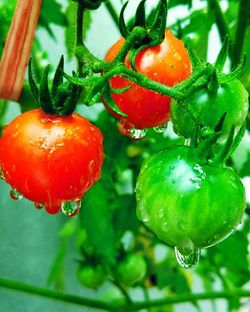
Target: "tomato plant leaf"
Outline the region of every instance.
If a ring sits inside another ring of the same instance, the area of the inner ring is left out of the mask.
[[[81,221],[87,232],[90,241],[94,247],[96,251],[96,253],[103,257],[106,262],[112,266],[115,262],[116,256],[116,247],[115,232],[113,227],[112,212],[110,208],[110,195],[109,189],[106,188],[104,184],[100,181],[83,197],[80,218],[81,216]]]

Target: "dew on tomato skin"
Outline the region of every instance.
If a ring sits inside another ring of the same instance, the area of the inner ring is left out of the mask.
[[[153,130],[157,133],[161,134],[164,133],[167,128],[167,124],[163,124],[165,125],[158,125],[160,126],[153,127]]]
[[[200,251],[199,249],[195,249],[189,253],[185,255],[176,247],[175,248],[174,247],[176,259],[177,261],[180,266],[186,269],[190,269],[194,267],[197,263],[198,264],[200,257]]]
[[[14,200],[19,200],[23,198],[23,196],[19,191],[18,193],[17,189],[12,189],[10,192],[10,197]]]
[[[43,203],[41,203],[35,202],[34,204],[35,208],[40,209],[46,208],[45,207]]]
[[[81,200],[77,200],[73,201],[63,202],[61,205],[61,209],[63,213],[64,214],[69,217],[77,215],[78,211],[79,212],[81,205]]]
[[[140,129],[133,128],[129,129],[130,136],[134,139],[141,139],[145,137],[146,135],[147,130],[145,129]]]

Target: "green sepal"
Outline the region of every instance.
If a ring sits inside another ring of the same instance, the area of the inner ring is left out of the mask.
[[[229,48],[229,39],[228,34],[225,38],[221,48],[216,59],[214,66],[217,71],[217,73],[221,73],[224,67],[226,60],[228,56]]]
[[[81,4],[84,8],[91,10],[95,10],[99,8],[102,3],[102,0],[77,0],[77,2]]]
[[[219,76],[219,80],[220,84],[223,84],[228,83],[228,82],[238,78],[242,73],[245,67],[246,63],[246,55],[244,55],[243,59],[240,65],[230,73],[226,74],[223,74]]]
[[[206,161],[211,158],[211,153],[213,145],[216,143],[221,133],[219,132],[217,132],[215,133],[204,140],[200,141],[195,151],[195,153],[196,157],[202,161]]]
[[[167,6],[167,1],[165,0],[160,0],[157,11],[156,17],[152,27],[149,32],[150,41],[150,45],[153,46],[159,45],[164,39],[165,35],[166,24],[167,20],[167,15],[168,11]]]
[[[111,89],[109,85],[106,85],[103,92],[103,97],[105,101],[105,102],[109,107],[112,111],[119,115],[123,117],[128,117],[126,116],[128,115],[121,111],[113,99],[111,93]]]
[[[207,87],[210,92],[215,93],[216,93],[219,88],[220,84],[219,83],[218,77],[216,69],[215,68],[211,77],[210,82],[209,82]]]
[[[224,124],[227,113],[225,112],[222,116],[214,129],[215,132],[221,132]]]
[[[62,55],[59,62],[55,72],[52,84],[52,88],[51,93],[52,97],[55,97],[56,95],[58,86],[62,84],[63,82],[63,77],[64,63],[64,59],[63,55]]]
[[[97,84],[91,88],[89,92],[85,98],[85,105],[90,106],[94,105],[97,101],[98,102],[103,90],[103,85],[101,88],[99,84]]]
[[[74,84],[79,85],[77,86],[82,86],[82,87],[91,85],[96,84],[96,82],[101,78],[97,77],[93,77],[85,79],[84,78],[74,77],[69,75],[65,73],[63,73],[63,74],[66,79]]]
[[[121,94],[129,90],[130,88],[131,90],[131,86],[126,86],[128,87],[120,88],[112,88],[111,86],[111,93],[116,94]]]
[[[146,0],[142,0],[139,4],[136,11],[135,18],[135,22],[134,26],[137,27],[135,26],[140,26],[146,28],[145,10],[145,4]]]
[[[53,106],[49,90],[48,83],[48,74],[50,69],[50,65],[47,65],[47,67],[45,69],[40,82],[39,95],[39,102],[41,107],[45,113],[49,114],[53,114],[54,112]]]
[[[127,38],[128,37],[130,32],[128,30],[125,22],[124,13],[126,8],[128,4],[128,0],[127,2],[125,2],[120,12],[119,19],[119,27],[121,34],[124,38]]]
[[[234,139],[230,150],[227,157],[228,159],[231,156],[238,146],[242,140],[246,131],[246,122],[244,122],[244,123],[239,130]]]
[[[62,111],[62,115],[70,115],[74,112],[75,108],[75,105],[72,105],[72,103],[76,103],[78,99],[80,94],[80,90],[79,87],[73,84],[70,84],[70,88],[71,90],[69,95],[67,99],[65,100]]]
[[[28,66],[28,79],[31,91],[35,100],[38,105],[39,105],[39,90],[35,81],[33,77],[32,66],[32,58],[30,58]]]
[[[228,156],[231,150],[233,142],[235,130],[235,126],[231,127],[229,134],[225,143],[220,150],[215,156],[212,160],[213,162],[217,163],[221,163],[225,162],[228,158],[230,156]]]
[[[135,62],[137,56],[139,52],[146,48],[147,46],[148,48],[148,45],[144,45],[139,48],[137,49],[132,49],[129,54],[129,58],[130,64],[133,70],[136,71],[137,71],[137,70]]]
[[[196,70],[201,68],[202,64],[201,60],[200,59],[194,50],[192,46],[190,38],[189,37],[187,44],[188,53],[189,55],[192,66],[193,71],[197,71]]]

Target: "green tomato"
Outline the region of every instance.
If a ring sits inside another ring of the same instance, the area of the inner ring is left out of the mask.
[[[178,134],[183,136],[186,138],[191,138],[196,130],[195,128],[196,124],[192,116],[201,123],[202,127],[207,127],[213,130],[219,122],[222,116],[226,113],[221,136],[227,136],[233,126],[237,129],[241,127],[245,120],[248,112],[248,94],[243,85],[237,80],[233,80],[221,85],[216,92],[211,92],[205,87],[195,92],[190,96],[181,102],[171,102],[171,118],[173,123],[174,131]]]
[[[146,263],[144,259],[141,255],[133,253],[127,255],[126,256],[118,265],[115,273],[117,278],[119,282],[127,286],[131,286],[140,281],[145,277],[147,269],[147,267]]]
[[[101,286],[105,280],[106,279],[106,275],[102,267],[103,266],[98,265],[94,267],[95,266],[91,266],[87,265],[88,266],[80,266],[77,271],[77,277],[81,284],[84,286],[91,288],[97,288]]]
[[[149,228],[161,239],[171,246],[175,246],[183,254],[187,255],[193,251],[208,247],[220,242],[233,232],[242,220],[243,215],[246,204],[245,199],[245,191],[240,179],[232,169],[221,164],[203,163],[197,161],[196,149],[185,146],[179,146],[161,152],[148,159],[144,164],[139,175],[136,186],[137,214],[139,218]]]

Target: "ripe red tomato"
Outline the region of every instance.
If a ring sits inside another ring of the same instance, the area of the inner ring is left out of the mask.
[[[165,124],[169,119],[169,113],[170,97],[161,95],[155,92],[148,90],[133,83],[122,77],[112,77],[110,81],[113,88],[123,88],[129,86],[132,88],[121,94],[113,94],[112,96],[120,110],[128,115],[125,119],[109,109],[105,103],[107,108],[119,121],[123,125],[122,129],[124,128],[133,127],[137,129],[142,129],[154,127]],[[172,86],[189,77],[191,73],[191,63],[187,52],[182,41],[175,37],[170,30],[166,30],[163,42],[158,46],[146,48],[137,55],[135,62],[137,70],[151,79],[166,85]],[[106,56],[106,61],[113,61],[116,56],[119,52],[124,42],[124,38],[122,38],[111,47]],[[126,56],[125,63],[126,67],[131,68],[129,58]],[[123,134],[127,134],[123,130]]]
[[[102,133],[86,119],[78,114],[73,114],[69,116],[57,116],[45,114],[41,109],[31,110],[19,116],[6,127],[0,140],[0,161],[2,172],[6,180],[11,186],[25,197],[37,203],[43,204],[49,213],[55,213],[60,210],[62,203],[71,202],[78,203],[83,195],[99,178],[104,157],[102,144],[103,138]]]

